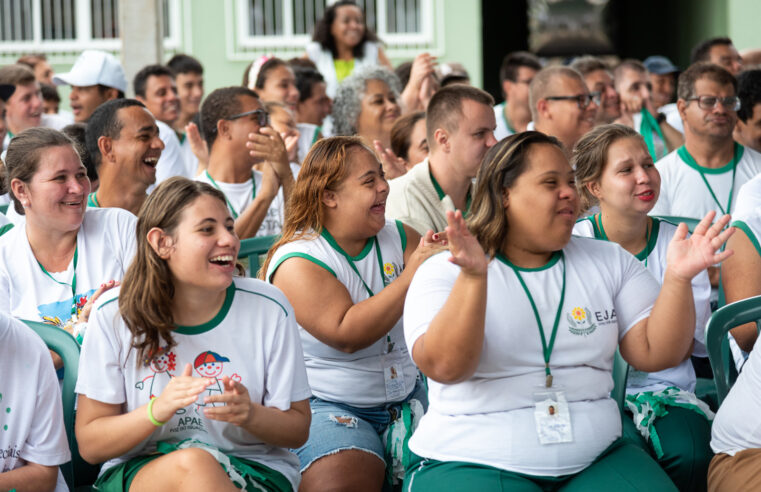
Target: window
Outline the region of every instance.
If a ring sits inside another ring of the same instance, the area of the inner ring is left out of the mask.
[[[88,48],[118,51],[121,45],[119,38],[119,0],[1,0],[0,5],[0,54],[14,55],[32,52],[55,53],[77,53]],[[179,0],[162,0],[164,14],[162,18],[165,36],[165,49],[172,49],[179,45],[178,18]]]
[[[237,36],[237,48],[242,51],[249,51],[259,52],[263,50],[279,51],[282,56],[303,52],[306,45],[311,39],[314,26],[323,15],[325,10],[334,0],[236,0]],[[431,49],[435,42],[435,19],[433,8],[442,0],[358,0],[358,5],[364,10],[367,23],[387,45],[393,56],[395,50],[402,53],[406,48],[417,52],[421,49]]]

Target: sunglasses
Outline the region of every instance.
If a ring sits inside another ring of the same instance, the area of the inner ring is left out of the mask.
[[[269,113],[262,109],[257,109],[255,110],[249,111],[224,118],[224,119],[232,121],[237,119],[251,115],[256,115],[257,124],[260,126],[265,126],[269,125]]]

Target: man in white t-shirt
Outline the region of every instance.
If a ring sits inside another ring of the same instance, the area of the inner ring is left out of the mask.
[[[600,125],[611,123],[621,116],[620,99],[618,94],[615,89],[613,76],[607,64],[599,58],[591,56],[583,56],[575,60],[570,66],[581,74],[588,89],[591,95],[599,94],[600,98],[596,118],[596,124]]]
[[[282,226],[283,211],[271,208],[282,186],[283,204],[287,203],[294,181],[285,146],[279,134],[269,126],[269,116],[255,92],[246,88],[235,86],[215,90],[208,95],[201,108],[201,125],[203,134],[209,149],[209,164],[207,170],[196,178],[221,190],[226,196],[228,207],[235,221],[235,231],[241,239],[262,235],[278,234]],[[254,169],[258,165],[261,171]]]
[[[497,142],[493,133],[496,125],[493,110],[493,98],[482,90],[462,84],[454,84],[436,92],[429,102],[426,115],[427,139],[430,150],[429,157],[405,174],[389,182],[390,190],[386,204],[386,217],[402,221],[423,235],[429,230],[443,231],[447,224],[446,211],[460,209],[465,215],[469,208],[473,182],[485,153]]]
[[[666,122],[682,134],[684,132],[681,119],[675,102],[672,102],[676,91],[677,78],[679,74],[679,68],[672,63],[667,57],[655,55],[647,58],[642,62],[648,71],[648,76],[651,87],[652,100],[658,112],[665,114]]]
[[[174,176],[195,177],[195,173],[189,170],[181,150],[179,139],[172,126],[179,116],[179,101],[173,72],[165,66],[159,65],[148,65],[140,70],[133,79],[133,85],[136,99],[143,103],[156,119],[156,123],[159,129],[159,137],[165,145],[156,169],[156,184]]]
[[[542,67],[538,58],[529,52],[520,51],[509,53],[503,60],[500,69],[500,82],[505,101],[494,106],[495,117],[497,125],[494,133],[495,139],[499,140],[515,133],[525,131],[528,124],[531,120],[531,112],[528,99],[529,86],[535,75]]]
[[[134,99],[118,99],[101,105],[92,115],[89,120],[86,132],[86,139],[88,151],[98,171],[100,187],[88,196],[88,207],[114,207],[126,209],[136,215],[146,197],[146,189],[156,181],[156,170],[164,145],[159,136],[159,130],[153,116],[142,103]]]
[[[616,68],[614,72],[614,83],[621,100],[622,114],[618,122],[633,128],[641,134],[645,140],[649,151],[654,161],[663,157],[669,152],[682,145],[683,139],[681,133],[666,122],[666,115],[657,112],[652,96],[652,89],[645,66],[638,60],[629,59],[622,62]]]
[[[200,107],[204,92],[204,84],[203,67],[197,59],[185,54],[176,54],[166,64],[174,73],[180,107],[179,116],[172,125],[179,139],[181,151],[190,177],[198,176],[199,166],[199,160],[193,153],[186,130],[187,125],[196,120],[200,111]]]
[[[534,78],[529,89],[529,97],[535,130],[557,138],[563,146],[569,156],[576,142],[595,125],[598,106],[601,101],[600,94],[591,95],[580,73],[570,67],[558,66],[544,68]]]
[[[81,53],[68,73],[56,74],[53,78],[53,82],[58,85],[71,85],[71,90],[69,98],[75,122],[82,123],[88,120],[97,107],[110,100],[124,98],[127,87],[127,82],[123,68],[117,59],[112,55],[103,51],[95,50],[86,50]]]
[[[0,344],[1,350],[0,365],[0,490],[46,490],[67,491],[68,489],[58,466],[71,460],[63,419],[63,412],[58,381],[48,350],[42,340],[29,328],[6,314],[0,314]]]

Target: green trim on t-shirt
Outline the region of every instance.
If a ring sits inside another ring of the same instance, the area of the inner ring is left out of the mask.
[[[326,240],[331,247],[337,251],[342,255],[350,259],[355,262],[360,261],[365,258],[372,248],[374,237],[368,238],[364,247],[362,251],[358,255],[353,257],[347,253],[342,248],[333,237],[326,228],[323,228],[320,235]]]
[[[635,255],[634,255],[639,261],[643,261],[648,258],[651,253],[655,248],[657,241],[659,233],[660,225],[660,220],[654,217],[650,217],[652,221],[652,224],[648,241],[644,249]]]
[[[104,302],[99,306],[98,310],[102,309],[102,308],[111,303],[117,300],[118,300],[118,296],[115,297]]]
[[[395,220],[396,225],[401,239],[402,255],[406,251],[407,243],[407,237],[406,232],[404,228],[404,224],[400,221],[399,220]]]
[[[99,201],[98,203],[96,192],[93,192],[88,195],[87,202],[87,206],[89,207],[100,208]]]
[[[226,317],[232,304],[236,288],[233,281],[226,290],[224,302],[218,313],[209,321],[200,325],[190,326],[186,326],[176,325],[175,333],[187,335],[195,335],[204,333],[218,326]]]
[[[758,239],[747,224],[744,221],[738,220],[732,222],[731,226],[739,229],[743,231],[751,242],[759,255],[761,257],[761,246]]]
[[[1,236],[10,230],[14,227],[14,224],[13,223],[9,223],[1,227],[0,228],[0,236]]]
[[[297,257],[305,259],[323,268],[337,278],[336,274],[327,264],[320,260],[312,256],[305,253],[297,252],[292,252],[284,255],[277,261],[272,269],[272,271],[267,278],[267,281],[271,283],[272,281],[272,277],[275,273],[281,264],[286,260],[290,258]]]
[[[562,255],[562,250],[553,252],[548,262],[544,265],[540,267],[532,268],[526,268],[518,266],[514,264],[505,256],[500,252],[496,253],[496,258],[500,261],[514,269],[520,271],[530,272],[539,271],[545,270],[550,268],[555,265]]]
[[[744,147],[741,145],[735,142],[733,157],[726,165],[718,168],[710,168],[699,165],[692,157],[687,150],[685,146],[680,147],[677,151],[678,156],[689,166],[699,172],[707,174],[720,174],[732,171],[734,169],[735,165],[739,163],[744,153]]]
[[[439,200],[443,200],[446,195],[441,187],[433,175],[433,174],[429,166],[429,175],[433,186],[438,196]]]
[[[264,294],[240,288],[239,286],[234,289],[237,291],[259,296],[267,299],[273,302],[279,306],[283,311],[287,318],[288,313],[287,310],[280,302],[273,298]]]

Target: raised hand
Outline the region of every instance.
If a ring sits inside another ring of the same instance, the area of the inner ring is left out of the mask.
[[[78,318],[78,323],[87,323],[93,306],[99,297],[105,292],[111,289],[120,285],[120,282],[115,280],[110,280],[109,282],[102,284],[90,297],[79,313]]]
[[[449,261],[459,266],[463,272],[469,275],[480,276],[486,273],[488,266],[488,260],[483,249],[478,241],[469,231],[461,212],[459,210],[455,212],[446,211],[448,225],[445,230],[447,240],[451,254]]]
[[[195,123],[191,122],[186,125],[185,129],[191,150],[198,160],[199,162],[199,167],[205,169],[208,167],[209,155],[209,150],[206,141],[201,137],[199,129]]]
[[[373,142],[376,153],[381,161],[386,180],[393,179],[406,173],[407,172],[406,163],[402,158],[396,156],[392,149],[384,148],[379,140],[374,140]]]
[[[732,249],[716,253],[734,232],[734,228],[725,228],[730,220],[730,215],[725,215],[711,225],[716,213],[712,210],[699,222],[691,236],[687,237],[688,229],[685,223],[680,224],[668,247],[667,254],[667,271],[678,278],[689,282],[696,275],[708,267],[721,262],[733,254]]]
[[[208,396],[203,400],[207,405],[204,410],[205,416],[210,419],[227,422],[240,426],[246,424],[251,419],[255,405],[251,402],[249,394],[245,386],[225,375],[221,380],[224,392],[219,395]],[[220,403],[225,404],[222,406],[208,406],[209,403]]]
[[[272,164],[275,171],[282,180],[285,172],[291,173],[288,157],[288,153],[285,144],[277,131],[269,127],[261,127],[258,133],[249,133],[246,146],[249,150],[249,154],[258,161],[264,161]]]
[[[447,248],[446,233],[435,233],[430,229],[420,240],[416,249],[410,256],[405,265],[405,272],[409,271],[414,272],[425,260]]]
[[[180,376],[172,378],[155,401],[152,410],[154,418],[161,422],[167,422],[179,409],[184,408],[195,402],[200,394],[209,386],[214,383],[214,379],[192,377],[192,367],[188,362]]]

